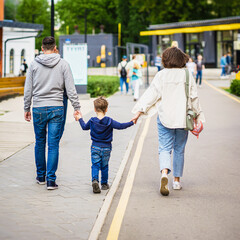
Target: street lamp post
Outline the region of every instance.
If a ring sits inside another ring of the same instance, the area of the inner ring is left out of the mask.
[[[51,0],[51,36],[54,37],[54,0]]]
[[[85,17],[84,15],[85,23],[85,30],[84,39],[84,43],[87,43],[87,9],[85,9]]]

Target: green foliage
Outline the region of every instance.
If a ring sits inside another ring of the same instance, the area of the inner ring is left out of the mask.
[[[16,0],[5,0],[4,5],[4,18],[10,20],[15,20],[16,18]]]
[[[58,14],[59,19],[61,23],[61,31],[66,34],[66,27],[69,26],[69,32],[70,34],[74,33],[74,25],[78,25],[80,32],[84,34],[84,25],[85,9],[87,9],[87,32],[92,33],[93,27],[96,31],[96,33],[100,33],[100,25],[104,25],[105,29],[105,32],[110,33],[116,33],[117,29],[116,18],[117,18],[115,1],[109,0],[73,0],[75,1],[69,0],[59,0],[56,4],[56,10]]]
[[[231,93],[236,95],[239,96],[240,96],[240,80],[239,80],[236,79],[232,81],[230,87],[230,91]]]
[[[43,38],[50,35],[50,7],[48,1],[49,0],[21,0],[18,6],[17,11],[17,16],[16,16],[18,21],[31,23],[42,24],[44,25],[44,30],[42,33],[41,37],[36,39],[36,48],[40,50],[41,48],[41,43]]]
[[[214,0],[212,1],[213,9],[212,15],[215,17],[219,18],[223,17],[236,16],[240,15],[240,1],[238,0]]]
[[[84,34],[84,23],[85,9],[87,9],[87,32],[92,34],[92,29],[95,29],[96,33],[100,33],[100,25],[105,25],[105,33],[117,33],[118,29],[117,24],[122,23],[122,46],[129,42],[137,42],[148,43],[149,37],[140,37],[138,32],[146,30],[150,24],[159,24],[184,21],[209,19],[240,15],[240,0],[234,0],[174,0],[176,1],[168,0],[59,0],[55,2],[55,11],[56,19],[60,24],[60,34],[66,34],[66,27],[69,26],[69,33],[74,34],[74,25],[78,25],[80,32]],[[38,49],[41,45],[41,39],[46,36],[50,35],[50,8],[48,0],[5,0],[5,13],[6,19],[11,19],[26,22],[38,23],[44,25],[44,31],[41,38],[36,40]],[[17,9],[17,16],[16,13],[16,7]]]
[[[103,96],[107,97],[113,94],[118,91],[119,85],[119,77],[115,76],[88,76],[88,79],[87,92],[90,93],[91,97],[94,97]]]

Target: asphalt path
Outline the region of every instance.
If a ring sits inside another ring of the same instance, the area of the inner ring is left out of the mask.
[[[194,239],[201,240],[235,240],[240,239],[240,176],[239,172],[240,166],[240,102],[226,96],[217,91],[205,83],[202,88],[198,90],[202,107],[207,121],[204,125],[204,130],[198,139],[190,133],[186,149],[184,174],[181,180],[183,187],[181,191],[171,190],[172,178],[172,173],[169,177],[170,193],[168,197],[161,196],[159,192],[160,176],[158,157],[158,145],[156,116],[152,117],[143,145],[130,196],[127,202],[126,210],[120,206],[119,202],[125,188],[131,188],[125,184],[128,180],[128,176],[132,161],[138,153],[137,149],[139,142],[136,140],[120,185],[105,222],[99,239],[143,240],[149,239],[163,240],[167,239],[190,240]],[[110,230],[113,223],[113,218],[118,210],[123,213],[123,222],[119,219],[115,222],[120,228],[119,236],[112,234]],[[136,139],[140,139],[146,119],[143,123]]]

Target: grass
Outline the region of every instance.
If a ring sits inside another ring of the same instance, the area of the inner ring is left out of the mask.
[[[222,89],[229,93],[231,93],[230,88],[222,87]]]
[[[117,76],[111,76],[97,75],[95,76],[93,75],[88,76],[87,92],[91,94],[91,98],[92,97],[104,96],[107,97],[113,94],[118,91],[119,85],[119,77]]]

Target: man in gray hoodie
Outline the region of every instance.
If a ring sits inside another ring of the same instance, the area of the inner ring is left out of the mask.
[[[64,112],[63,101],[64,89],[74,109],[74,116],[80,113],[80,106],[71,70],[69,65],[65,60],[61,59],[59,54],[56,53],[56,45],[54,37],[45,37],[42,42],[42,50],[44,54],[37,56],[30,66],[26,77],[24,93],[24,116],[26,121],[31,121],[31,114],[30,109],[32,100],[33,98],[33,106],[32,110],[33,114],[33,122],[35,134],[35,160],[37,171],[37,183],[44,185],[47,177],[47,189],[52,190],[58,188],[56,182],[56,177],[55,173],[58,165],[59,151],[59,142],[61,137],[64,118]],[[46,136],[48,133],[48,159],[46,164],[45,152],[46,146]]]

